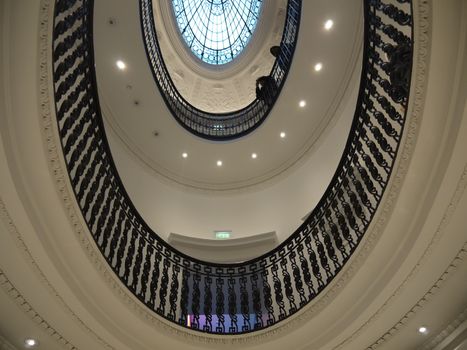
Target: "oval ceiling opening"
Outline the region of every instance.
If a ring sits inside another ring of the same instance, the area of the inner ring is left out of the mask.
[[[205,63],[213,65],[222,65],[231,62],[241,53],[248,44],[255,30],[260,13],[262,0],[173,0],[172,2],[175,18],[181,35],[193,54]]]

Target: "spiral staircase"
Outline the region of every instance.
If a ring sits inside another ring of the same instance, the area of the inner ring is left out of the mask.
[[[162,2],[113,0],[4,0],[1,4],[1,140],[0,349],[36,348],[41,349],[283,349],[467,349],[467,153],[467,2],[460,0],[433,1],[429,0],[305,1],[270,2],[263,26],[279,21],[284,29],[280,45],[296,45],[265,64],[264,46],[282,35],[258,28],[260,36],[237,62],[221,73],[223,79],[211,86],[212,78],[198,79],[190,99],[183,97],[183,82],[192,78],[182,69],[187,60],[172,34]],[[250,239],[257,233],[275,231],[279,242],[276,247],[235,263],[214,262],[208,251],[202,256],[192,256],[166,243],[173,232],[205,240],[213,230],[228,226],[241,239]],[[222,113],[205,112],[202,93],[232,88],[257,69],[272,73],[278,87],[266,100],[238,93],[246,108]],[[327,12],[338,18],[334,46],[328,46],[312,32],[315,19]],[[317,50],[329,48],[325,69],[315,86],[304,80]],[[122,76],[107,64],[120,56],[128,57],[130,68]],[[253,165],[240,157],[253,150],[260,155]],[[202,65],[189,71],[195,75],[209,74]],[[310,106],[295,107],[300,98],[306,98]],[[277,136],[287,126],[287,138]],[[194,106],[196,98],[204,108]]]

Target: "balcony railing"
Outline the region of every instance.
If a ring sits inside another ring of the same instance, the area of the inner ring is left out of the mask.
[[[144,42],[149,63],[152,70],[154,79],[165,102],[174,117],[185,129],[202,138],[213,140],[227,140],[236,138],[246,135],[258,127],[265,119],[274,105],[286,80],[289,69],[291,65],[297,41],[301,14],[301,0],[288,0],[286,19],[279,52],[269,74],[269,88],[263,89],[261,94],[247,106],[239,110],[227,113],[215,114],[198,109],[184,99],[174,84],[166,67],[156,35],[156,27],[152,10],[152,0],[140,0],[140,11]]]
[[[304,223],[275,249],[253,260],[236,264],[217,264],[196,260],[175,250],[150,229],[135,208],[124,187],[116,169],[106,137],[99,104],[94,66],[92,23],[93,0],[57,0],[55,4],[55,19],[53,33],[53,67],[55,100],[58,130],[71,185],[87,226],[102,254],[121,281],[148,309],[182,327],[214,334],[237,334],[265,329],[291,316],[321,293],[344,266],[362,239],[380,203],[391,175],[404,128],[409,92],[413,50],[412,5],[410,0],[364,0],[365,29],[362,75],[354,119],[341,161],[322,198]]]

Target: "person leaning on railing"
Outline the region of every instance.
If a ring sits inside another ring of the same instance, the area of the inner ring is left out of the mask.
[[[256,98],[259,100],[263,101],[268,104],[270,104],[273,102],[273,98],[275,94],[277,89],[277,85],[275,79],[269,75],[267,76],[263,76],[259,77],[256,81]]]
[[[259,77],[256,81],[256,99],[264,101],[268,104],[271,104],[273,101],[273,97],[277,89],[277,84],[275,80],[272,76],[268,75],[269,76],[263,76]],[[270,49],[270,53],[277,59],[281,53],[281,46],[272,46]],[[279,60],[279,64],[281,67],[281,60]],[[282,67],[279,68],[283,69]]]

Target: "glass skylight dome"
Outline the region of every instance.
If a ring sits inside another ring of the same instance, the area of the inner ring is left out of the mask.
[[[178,25],[179,30],[187,45],[196,56],[203,61],[209,64],[216,65],[220,65],[228,63],[238,56],[247,45],[256,27],[263,0],[172,0],[175,18]]]

